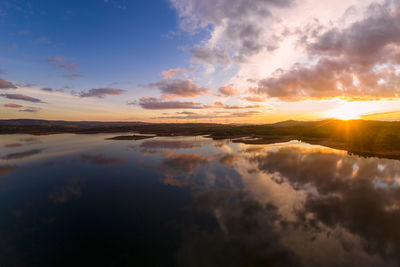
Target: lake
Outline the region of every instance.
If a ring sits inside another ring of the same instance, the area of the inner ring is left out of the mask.
[[[203,137],[158,137],[134,141],[104,140],[116,134],[99,134],[85,135],[60,134],[45,136],[19,135],[2,135],[0,141],[0,266],[232,266],[400,266],[400,160],[358,157],[342,151],[295,141],[268,145],[249,145],[233,143],[228,140],[216,141]]]

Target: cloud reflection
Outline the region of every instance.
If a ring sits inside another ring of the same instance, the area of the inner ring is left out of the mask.
[[[201,142],[197,142],[190,140],[191,141],[181,140],[173,140],[169,139],[165,140],[161,139],[156,139],[154,140],[149,140],[143,141],[140,145],[140,151],[143,153],[149,154],[153,154],[164,150],[179,149],[190,149],[198,147],[199,147],[203,144]]]
[[[3,157],[3,159],[10,160],[16,159],[20,159],[28,157],[41,153],[44,150],[42,149],[33,149],[31,150],[22,152],[14,153],[9,154]]]
[[[56,189],[52,192],[50,193],[49,198],[50,201],[56,203],[66,203],[72,199],[75,198],[80,197],[82,193],[83,180],[81,179],[70,179],[67,185],[60,187]]]
[[[0,167],[0,178],[6,177],[7,176],[15,170],[16,168],[15,166],[7,165],[3,165],[1,166]]]
[[[121,163],[123,162],[123,159],[119,157],[107,157],[102,154],[91,155],[87,154],[83,154],[82,156],[81,154],[81,159],[86,161],[92,164],[101,165],[109,165]]]
[[[183,175],[190,174],[201,164],[205,164],[211,161],[211,157],[204,156],[199,154],[177,154],[173,152],[168,152],[163,155],[164,159],[162,164],[162,168],[175,175]]]
[[[200,225],[193,225],[193,229],[185,230],[179,256],[180,265],[185,266],[333,266],[395,266],[400,263],[400,238],[397,228],[400,223],[400,161],[352,156],[341,151],[315,146],[284,144],[279,146],[267,146],[254,148],[244,145],[238,145],[242,154],[240,158],[237,153],[228,153],[214,158],[222,165],[230,167],[235,171],[230,177],[218,176],[219,170],[212,169],[200,179],[191,172],[199,163],[185,164],[175,158],[174,152],[164,158],[173,158],[175,163],[169,166],[173,171],[181,168],[181,172],[169,172],[166,179],[170,185],[189,186],[196,189],[194,194],[195,208],[213,215],[218,226],[211,229],[199,229]],[[221,185],[222,180],[230,179],[233,185],[239,174],[242,186],[229,187],[229,181]],[[332,253],[327,253],[327,249],[335,252],[336,258],[332,258]],[[177,177],[186,173],[185,179]],[[216,149],[223,149],[215,145]]]

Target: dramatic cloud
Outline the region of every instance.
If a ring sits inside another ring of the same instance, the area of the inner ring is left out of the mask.
[[[0,89],[16,89],[17,87],[18,86],[8,81],[1,78],[0,79]]]
[[[210,38],[200,46],[195,46],[190,50],[193,56],[193,61],[203,62],[215,65],[224,65],[229,63],[233,59],[236,61],[243,61],[249,56],[257,53],[264,49],[267,50],[273,50],[277,47],[278,37],[270,34],[268,25],[272,17],[271,9],[284,8],[290,6],[293,0],[255,0],[251,1],[243,0],[171,0],[172,4],[178,11],[181,21],[181,25],[183,29],[192,32],[198,29],[205,29],[211,27],[212,32]]]
[[[39,99],[32,97],[20,94],[0,94],[1,97],[4,97],[8,99],[11,99],[24,101],[36,103],[46,103]]]
[[[26,108],[19,110],[19,112],[23,112],[36,113],[40,111],[42,109],[38,107],[26,107]]]
[[[102,98],[107,95],[120,95],[126,92],[126,90],[110,88],[95,88],[90,90],[86,92],[82,92],[78,95],[81,97],[93,97]]]
[[[216,48],[211,48],[199,46],[196,46],[189,50],[191,53],[193,57],[193,61],[199,63],[207,63],[215,65],[225,65],[230,63],[230,60],[229,55],[227,50],[224,50]]]
[[[239,93],[237,89],[236,89],[231,85],[227,85],[229,86],[220,87],[218,90],[218,92],[224,96],[231,96],[235,95]]]
[[[24,106],[17,104],[9,103],[7,104],[2,105],[5,107],[12,108],[20,108]]]
[[[298,100],[310,98],[333,97],[343,97],[367,99],[383,97],[400,97],[400,76],[396,68],[400,63],[400,7],[398,1],[387,1],[383,4],[375,3],[368,8],[363,19],[357,21],[343,29],[333,28],[321,33],[311,40],[305,39],[304,44],[310,57],[318,59],[316,64],[296,64],[289,70],[278,70],[270,77],[259,81],[257,86],[249,90],[254,93],[279,98],[283,100]]]
[[[209,90],[203,87],[198,87],[191,79],[185,79],[176,78],[172,79],[164,79],[159,81],[155,83],[150,83],[144,87],[158,89],[164,95],[162,96],[168,98],[181,97],[195,97],[206,94],[211,92]]]

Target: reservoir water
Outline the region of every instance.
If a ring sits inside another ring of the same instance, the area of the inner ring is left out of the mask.
[[[104,140],[115,135],[105,134],[82,135],[60,134],[45,136],[19,135],[1,135],[0,140],[0,266],[228,266],[400,266],[400,160],[358,157],[339,150],[294,141],[286,143],[263,145],[249,145],[233,143],[228,140],[216,141],[203,137],[161,137],[132,141]]]

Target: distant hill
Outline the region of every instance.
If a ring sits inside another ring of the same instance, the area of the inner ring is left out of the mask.
[[[24,119],[9,119],[7,120],[0,120],[0,125],[22,125],[29,126],[27,125],[44,126],[52,126],[50,125],[59,126],[80,126],[84,127],[99,126],[121,126],[138,125],[142,125],[147,124],[149,123],[139,122],[111,122],[89,121],[73,121],[51,120],[46,120]]]

